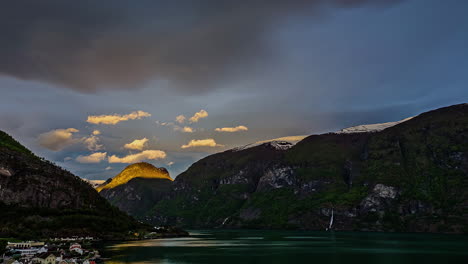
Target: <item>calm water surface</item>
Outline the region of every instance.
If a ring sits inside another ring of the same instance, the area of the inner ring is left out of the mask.
[[[360,263],[394,263],[398,264],[411,263],[429,264],[434,263],[463,263],[468,264],[468,237],[455,235],[413,234],[336,232],[262,231],[216,231],[191,231],[191,238],[182,238],[138,241],[115,244],[107,246],[104,254],[112,259],[105,263],[131,263],[135,264],[152,263],[285,263]]]

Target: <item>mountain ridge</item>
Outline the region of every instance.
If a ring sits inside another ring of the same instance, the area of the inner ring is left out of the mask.
[[[132,217],[112,206],[87,183],[80,178],[48,161],[38,157],[6,133],[0,130],[0,237],[11,237],[23,239],[40,239],[73,236],[90,236],[107,240],[119,240],[138,239],[149,233],[155,231],[158,236],[187,235],[184,231],[172,228],[155,230],[149,225],[138,222]]]
[[[125,212],[136,217],[143,215],[147,211],[152,208],[153,204],[163,198],[169,191],[173,180],[165,168],[158,168],[151,164],[144,162],[130,164],[118,174],[96,188],[100,195],[105,198],[113,205]]]
[[[268,143],[240,150],[229,150],[211,155],[196,162],[176,178],[170,190],[146,214],[138,216],[153,224],[176,223],[189,228],[264,228],[323,229],[329,222],[331,208],[335,213],[335,229],[343,230],[422,232],[450,232],[461,233],[468,232],[468,192],[468,104],[459,104],[430,111],[380,131],[361,133],[330,133],[309,136],[286,150],[278,149]]]

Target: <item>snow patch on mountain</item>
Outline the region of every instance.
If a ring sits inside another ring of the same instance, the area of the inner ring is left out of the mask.
[[[292,147],[297,143],[310,135],[300,135],[298,136],[291,136],[283,137],[267,140],[260,141],[231,149],[230,151],[238,151],[243,150],[262,145],[268,145],[278,150],[286,150]],[[408,121],[414,117],[409,117],[400,121],[372,124],[368,124],[360,125],[342,129],[339,131],[333,133],[339,134],[362,133],[376,132],[381,131],[385,129],[399,124]]]
[[[308,136],[309,135],[301,135],[299,136],[290,136],[278,138],[267,140],[260,141],[243,146],[232,149],[232,151],[238,151],[258,146],[263,145],[268,145],[278,150],[286,150],[290,148],[295,145],[295,144]]]
[[[407,121],[413,118],[414,117],[411,117],[395,122],[390,122],[374,124],[368,124],[355,126],[353,127],[345,128],[335,133],[339,134],[360,133],[376,132],[381,131],[385,129],[399,124]]]

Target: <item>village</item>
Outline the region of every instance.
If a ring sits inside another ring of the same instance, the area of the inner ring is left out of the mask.
[[[90,264],[103,263],[98,251],[91,248],[91,243],[94,239],[91,237],[73,237],[69,238],[57,238],[51,239],[46,242],[31,241],[21,242],[7,242],[6,247],[7,248],[0,250],[4,252],[0,257],[0,263],[7,264],[67,264],[71,263],[82,264]]]

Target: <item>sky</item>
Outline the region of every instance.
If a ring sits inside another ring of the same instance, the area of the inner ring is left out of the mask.
[[[0,2],[0,129],[10,134],[38,155],[48,159],[84,178],[93,179],[108,179],[133,162],[145,161],[167,169],[174,178],[193,163],[208,155],[247,144],[279,137],[325,133],[356,125],[395,121],[433,109],[468,101],[468,0],[295,0],[285,1],[171,0],[110,1],[15,0]]]

